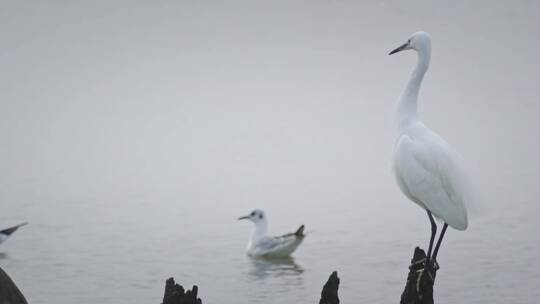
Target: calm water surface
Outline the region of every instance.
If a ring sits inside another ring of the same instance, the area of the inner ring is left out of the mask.
[[[337,200],[333,202],[301,202],[278,203],[269,207],[271,230],[277,233],[292,231],[300,221],[313,230],[292,259],[274,262],[252,260],[244,256],[243,250],[248,236],[249,224],[235,221],[235,216],[246,209],[248,204],[222,207],[207,203],[188,204],[133,201],[127,202],[68,202],[55,204],[54,209],[29,205],[16,208],[12,218],[32,218],[32,224],[18,232],[9,242],[3,245],[2,265],[14,278],[31,301],[37,303],[101,302],[120,303],[156,303],[161,297],[165,278],[173,276],[184,285],[199,284],[202,298],[208,303],[234,303],[240,297],[247,303],[267,303],[277,301],[293,301],[299,303],[315,303],[322,285],[332,270],[338,270],[342,279],[340,294],[343,300],[358,302],[381,301],[394,303],[398,299],[406,277],[408,262],[415,244],[425,245],[428,237],[428,221],[418,209],[404,207],[400,210],[380,210],[383,203],[398,208],[401,202],[374,202]],[[539,295],[535,286],[539,279],[537,258],[540,248],[531,233],[538,225],[535,216],[540,210],[535,205],[518,210],[499,210],[497,216],[487,216],[473,223],[467,233],[450,230],[440,256],[441,270],[438,275],[436,297],[443,301],[454,302],[466,298],[471,303],[528,303]]]

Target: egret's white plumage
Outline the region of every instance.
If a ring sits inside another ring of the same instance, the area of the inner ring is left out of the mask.
[[[412,49],[418,53],[418,61],[410,76],[406,86],[399,99],[398,117],[399,133],[394,149],[393,161],[394,173],[398,184],[402,192],[411,200],[430,212],[450,226],[458,230],[466,230],[468,223],[466,205],[468,197],[468,192],[464,174],[460,168],[459,157],[442,138],[423,124],[418,117],[417,108],[417,101],[419,89],[425,73],[429,66],[431,51],[431,39],[428,33],[422,32],[417,32],[402,46],[391,52],[391,54],[404,50]]]
[[[295,233],[290,233],[280,236],[267,236],[267,230],[268,224],[266,215],[262,210],[256,209],[247,216],[240,217],[239,220],[246,219],[251,221],[254,223],[254,227],[247,245],[247,255],[253,257],[278,258],[290,256],[297,248],[305,237],[304,230],[304,225],[300,226]]]

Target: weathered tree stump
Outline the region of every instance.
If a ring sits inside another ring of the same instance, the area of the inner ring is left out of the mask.
[[[201,299],[197,298],[198,288],[195,284],[192,289],[185,291],[183,287],[175,282],[173,278],[169,278],[166,282],[165,290],[162,304],[202,304]]]
[[[190,290],[185,291],[183,287],[175,282],[173,278],[169,278],[166,282],[164,296],[162,304],[202,304],[201,299],[197,298],[198,288],[196,285]],[[323,288],[321,294],[320,304],[339,304],[338,291],[340,281],[335,270],[330,276]]]
[[[0,304],[28,304],[25,298],[21,292],[15,284],[7,274],[1,267],[0,270]]]
[[[416,247],[409,268],[409,272],[405,288],[401,296],[400,304],[433,304],[433,289],[436,273],[439,267],[436,261],[430,261],[429,265],[426,264],[427,261],[425,251],[418,247]]]
[[[328,280],[323,287],[323,289],[321,293],[321,298],[319,302],[319,304],[339,304],[338,291],[340,281],[336,271],[334,271],[330,276]]]

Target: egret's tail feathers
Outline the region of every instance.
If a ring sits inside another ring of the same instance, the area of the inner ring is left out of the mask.
[[[305,236],[304,232],[305,226],[303,225],[301,225],[294,234],[296,236],[301,237]]]
[[[15,226],[8,228],[5,229],[0,231],[1,234],[10,235],[16,231],[19,227],[29,224],[26,222],[19,224]]]

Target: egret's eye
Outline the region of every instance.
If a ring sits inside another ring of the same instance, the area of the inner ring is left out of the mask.
[[[410,44],[411,43],[411,39],[408,39],[407,44]]]
[[[256,215],[256,212],[253,212],[249,215],[254,216]]]

